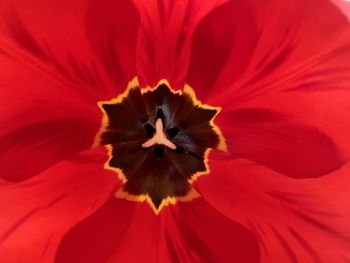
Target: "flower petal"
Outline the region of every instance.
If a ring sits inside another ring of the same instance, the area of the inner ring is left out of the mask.
[[[1,2],[1,18],[0,22],[1,42],[1,54],[8,58],[10,58],[20,66],[40,74],[39,76],[35,75],[33,77],[49,78],[51,85],[47,87],[48,91],[50,86],[53,92],[59,88],[62,90],[65,84],[70,89],[75,86],[75,90],[68,91],[76,95],[80,93],[80,97],[88,97],[92,95],[91,87],[96,84],[98,77],[97,66],[95,62],[85,34],[85,27],[84,22],[87,9],[88,1],[84,0],[80,0],[73,4],[69,1],[64,0],[56,3],[50,3],[39,0],[19,1],[7,0]],[[26,85],[21,89],[25,89],[28,84],[24,82]],[[21,72],[18,72],[18,77],[21,77]],[[63,87],[58,87],[58,81]],[[57,85],[52,85],[54,81]],[[50,94],[54,98],[55,94]]]
[[[255,48],[259,34],[259,28],[256,24],[254,14],[252,11],[253,5],[252,1],[229,1],[208,14],[198,25],[194,33],[188,74],[186,80],[195,90],[197,95],[201,100],[206,99],[209,93],[214,88],[216,93],[212,94],[219,96],[222,88],[216,84],[220,75],[225,73],[230,79],[230,84],[240,76],[245,70],[249,64]]]
[[[102,168],[107,158],[107,154],[104,149],[96,148],[87,152],[77,155],[68,161],[64,161],[25,182],[14,184],[1,185],[0,198],[0,210],[3,211],[0,220],[1,224],[0,237],[0,261],[9,263],[26,262],[53,262],[57,247],[63,235],[70,229],[105,203],[111,193],[120,183],[115,175]]]
[[[313,0],[309,1],[295,0],[270,1],[265,3],[255,0],[247,1],[233,1],[222,6],[210,14],[198,25],[193,42],[191,62],[188,78],[189,84],[198,91],[199,99],[209,99],[208,103],[212,105],[233,105],[249,98],[263,94],[274,88],[281,90],[289,88],[287,82],[296,87],[314,86],[318,89],[325,89],[331,85],[343,89],[349,81],[348,75],[349,65],[349,42],[350,26],[349,22],[339,10],[327,0]],[[230,102],[226,101],[229,94]],[[325,14],[329,19],[324,19]]]
[[[111,87],[115,87],[119,88],[119,92],[123,92],[129,81],[137,75],[136,70],[136,47],[137,39],[140,23],[140,17],[134,5],[131,0],[93,0],[90,4],[86,17],[86,30],[89,41],[94,52],[98,57],[104,71],[108,76],[111,81]]]
[[[108,259],[111,257],[118,251],[118,247],[123,240],[125,234],[128,230],[131,219],[134,217],[136,208],[140,205],[140,203],[132,202],[122,199],[118,199],[111,197],[105,204],[94,213],[71,229],[64,237],[61,242],[57,252],[55,262],[60,263],[68,263],[75,262],[95,263],[112,262]],[[147,250],[149,243],[145,242],[137,251],[139,254],[139,249],[143,250]],[[146,231],[152,227],[146,227],[143,231]],[[144,221],[144,218],[140,218],[140,221]],[[141,232],[138,238],[141,239]],[[128,249],[131,254],[133,252]]]
[[[244,159],[234,159],[228,160],[226,156],[221,153],[212,152],[209,163],[212,173],[201,177],[196,183],[195,187],[207,201],[225,215],[245,226],[253,232],[259,240],[262,262],[347,262],[350,257],[349,251],[350,239],[350,228],[349,224],[350,214],[350,203],[347,195],[350,182],[348,174],[350,166],[346,165],[340,170],[321,178],[301,180],[285,177],[265,167]]]
[[[144,203],[129,202],[124,200],[111,199],[105,206],[77,226],[66,235],[62,242],[56,259],[58,263],[81,262],[176,262],[232,262],[232,258],[239,262],[258,262],[259,256],[257,242],[250,232],[238,224],[224,217],[200,198],[191,202],[179,203],[174,206],[165,207],[158,216]]]
[[[96,102],[114,97],[125,87],[128,80],[136,75],[135,56],[135,48],[128,53],[124,46],[131,47],[131,42],[136,46],[136,29],[132,27],[138,20],[138,14],[130,1],[116,1],[111,8],[99,2],[82,0],[74,3],[65,0],[55,3],[37,0],[23,1],[9,1],[1,1],[0,38],[0,91],[0,154],[1,177],[11,181],[19,181],[29,178],[61,160],[91,147],[95,135],[100,127],[102,116]],[[116,37],[124,40],[123,44],[113,45],[114,38],[110,40],[109,49],[98,44],[105,44],[106,37]],[[118,64],[114,56],[117,51],[124,54]],[[124,33],[122,21],[130,25],[130,31]],[[120,12],[129,17],[114,19],[116,12]],[[106,50],[111,53],[101,54],[101,49]],[[107,56],[114,64],[104,60]],[[104,74],[113,71],[114,76]],[[122,63],[126,68],[118,67]],[[128,68],[135,68],[132,72]],[[111,14],[111,10],[116,10]]]
[[[233,221],[224,216],[205,202],[201,197],[190,202],[180,203],[170,208],[166,218],[172,223],[167,226],[168,232],[166,236],[169,250],[173,258],[173,262],[239,262],[254,263],[259,262],[260,255],[257,241],[250,231]]]
[[[345,0],[331,0],[334,4],[338,6],[343,13],[348,17],[349,20],[350,18],[350,5],[349,1]]]
[[[208,104],[221,106],[222,110],[214,122],[222,129],[224,137],[228,140],[229,151],[234,154],[264,165],[286,175],[294,177],[316,177],[338,168],[350,159],[350,120],[343,115],[350,110],[349,102],[350,96],[350,24],[339,10],[328,1],[298,1],[271,1],[263,4],[259,1],[252,0],[247,2],[233,1],[222,6],[203,19],[195,33],[191,64],[188,77],[189,83],[196,89],[198,96]],[[238,16],[231,17],[236,12]],[[325,13],[329,19],[324,19]]]
[[[213,1],[207,0],[197,0],[177,2],[169,0],[161,1],[152,0],[142,1],[134,0],[135,4],[140,12],[141,20],[141,29],[138,37],[137,50],[137,68],[140,79],[141,86],[154,86],[162,79],[167,79],[173,88],[178,89],[183,87],[185,76],[187,74],[190,52],[190,48],[193,32],[199,21],[212,10],[228,0],[217,0]]]
[[[76,118],[68,118],[49,121],[43,121],[39,123],[24,126],[11,133],[0,136],[0,163],[1,177],[9,181],[18,182],[29,178],[41,172],[58,162],[66,159],[90,147],[98,126],[86,119]]]
[[[0,101],[0,156],[1,176],[11,181],[19,181],[29,178],[61,160],[86,149],[90,148],[95,134],[100,126],[100,119],[99,110],[95,102],[98,96],[94,96],[88,84],[71,72],[67,71],[60,60],[64,55],[53,54],[50,48],[54,48],[56,52],[64,50],[66,55],[71,52],[82,55],[86,49],[82,46],[79,53],[75,50],[76,46],[62,43],[69,38],[73,43],[84,42],[80,38],[83,31],[79,34],[79,20],[82,16],[79,12],[81,8],[81,1],[72,9],[66,0],[59,5],[52,6],[41,1],[1,1],[0,38],[1,45],[0,58],[0,88],[1,92]],[[56,18],[64,12],[66,20]],[[67,38],[71,32],[73,37]],[[62,31],[66,32],[63,38]],[[47,42],[51,47],[46,46]],[[71,27],[71,31],[66,30]]]
[[[332,120],[328,122],[328,126],[333,128],[336,132],[331,133],[332,137],[328,136],[324,131],[326,127],[321,127],[324,129],[318,129],[312,126],[307,122],[300,122],[298,118],[292,119],[289,114],[284,115],[277,111],[284,112],[276,107],[275,112],[264,108],[245,108],[229,111],[224,111],[216,118],[216,123],[220,128],[224,135],[230,152],[236,156],[246,158],[270,168],[285,175],[298,178],[315,177],[321,176],[340,167],[347,161],[347,157],[341,151],[335,141],[341,135],[343,131],[335,129],[339,123]],[[350,141],[344,137],[343,143]],[[319,116],[321,119],[324,115]]]
[[[43,62],[40,68],[45,67],[45,71],[50,70],[68,79],[79,86],[76,91],[81,92],[80,96],[94,95],[99,98],[103,97],[103,93],[112,92],[114,97],[116,87],[123,90],[131,79],[136,76],[135,54],[136,40],[139,24],[139,16],[135,8],[130,0],[121,0],[115,1],[107,0],[99,1],[79,0],[74,3],[67,0],[54,3],[38,0],[21,1],[7,0],[1,3],[1,14],[0,29],[3,37],[1,50],[17,58],[31,60],[26,62],[32,66],[38,66],[38,61]],[[31,57],[23,57],[22,51]],[[34,57],[37,61],[31,61]]]
[[[48,4],[43,1],[32,0],[28,1],[1,1],[0,35],[1,49],[0,55],[1,119],[1,133],[6,134],[23,126],[44,120],[49,120],[66,117],[86,117],[90,118],[100,110],[96,108],[96,102],[101,96],[102,90],[91,90],[92,83],[78,77],[71,64],[67,62],[70,53],[75,53],[75,59],[82,58],[91,58],[91,54],[84,36],[83,23],[84,1],[78,1],[73,7],[69,5],[69,1],[63,1],[58,4]],[[4,125],[7,121],[10,125]]]

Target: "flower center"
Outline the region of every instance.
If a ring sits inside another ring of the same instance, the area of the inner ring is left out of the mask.
[[[116,193],[116,197],[139,201],[147,200],[157,214],[165,204],[174,204],[178,201],[189,201],[199,195],[193,190],[191,183],[200,175],[208,173],[207,156],[210,150],[214,148],[225,149],[225,143],[220,131],[213,121],[220,109],[212,106],[202,104],[196,98],[193,90],[187,86],[181,91],[173,91],[165,81],[161,82],[153,89],[140,89],[135,79],[123,94],[112,100],[98,103],[104,115],[102,127],[96,138],[97,144],[108,146],[110,158],[105,167],[115,171],[124,182],[123,187]]]
[[[157,145],[162,145],[167,147],[173,150],[176,150],[177,146],[169,140],[168,139],[164,132],[163,125],[163,121],[159,118],[158,118],[155,125],[156,128],[155,133],[152,138],[147,140],[146,142],[142,144],[142,147],[147,148]]]

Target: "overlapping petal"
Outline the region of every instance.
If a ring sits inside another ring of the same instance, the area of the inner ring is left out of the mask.
[[[11,181],[20,181],[31,177],[57,162],[81,151],[90,148],[101,123],[101,113],[95,102],[100,100],[110,99],[123,90],[130,78],[136,75],[135,54],[136,36],[138,28],[138,14],[132,3],[126,0],[114,2],[111,9],[101,8],[101,2],[88,1],[49,3],[45,1],[34,0],[30,1],[1,1],[0,72],[0,108],[1,115],[0,128],[1,176]],[[113,17],[112,9],[128,18],[122,17],[123,25]],[[129,24],[129,31],[119,30]]]
[[[186,1],[179,3],[172,1],[106,0],[102,1],[61,1],[49,4],[41,0],[0,1],[0,92],[0,164],[1,168],[0,191],[0,215],[0,262],[66,262],[233,262],[258,262],[260,255],[262,262],[345,262],[349,261],[350,231],[348,224],[350,213],[346,191],[349,187],[348,171],[350,120],[345,114],[350,111],[350,32],[349,21],[327,0],[236,1]],[[211,154],[210,164],[211,174],[197,180],[196,187],[211,207],[202,199],[165,208],[159,216],[155,216],[149,205],[108,198],[120,183],[115,175],[102,168],[107,155],[101,148],[69,158],[75,154],[89,148],[100,125],[101,115],[95,101],[114,98],[136,74],[143,85],[154,85],[165,77],[175,89],[182,88],[184,82],[189,82],[203,102],[223,108],[216,120],[228,143],[230,155]],[[20,181],[29,179],[14,185],[6,181]],[[66,232],[56,257],[55,252]],[[296,179],[292,178],[321,177],[316,179]],[[231,158],[244,157],[251,161]]]
[[[157,217],[146,203],[133,203],[123,200],[111,199],[100,210],[79,224],[66,235],[57,254],[57,261],[66,263],[75,262],[151,262],[232,262],[232,258],[239,262],[258,262],[259,254],[257,242],[253,235],[243,227],[223,216],[201,199],[164,208]]]
[[[28,262],[53,262],[57,248],[64,234],[80,221],[102,206],[120,183],[114,174],[103,169],[103,165],[108,157],[104,149],[96,148],[87,152],[75,156],[68,161],[63,161],[32,178],[23,182],[15,184],[1,184],[0,195],[0,223],[1,227],[0,234],[0,261],[9,263]]]
[[[245,159],[226,159],[230,157],[220,153],[213,152],[209,162],[212,173],[201,177],[201,179],[196,181],[196,188],[209,203],[225,215],[245,226],[253,232],[259,241],[261,256],[261,262],[347,262],[350,257],[349,251],[350,243],[350,228],[349,224],[350,216],[349,201],[347,194],[350,185],[349,176],[349,164],[341,169],[323,177],[312,179],[296,179],[283,176],[263,166]]]
[[[349,22],[336,6],[325,0],[320,1],[314,0],[308,2],[297,0],[270,1],[266,3],[254,0],[244,1],[235,0],[221,6],[205,17],[196,30],[193,43],[190,69],[187,77],[190,84],[198,88],[201,99],[209,99],[214,102],[223,101],[227,98],[218,95],[217,91],[221,89],[223,94],[230,94],[231,100],[240,102],[264,93],[273,89],[283,90],[287,88],[282,81],[291,80],[308,81],[310,77],[319,77],[323,73],[318,70],[324,70],[325,85],[337,74],[342,77],[336,87],[343,87],[347,80],[344,71],[335,69],[341,69],[345,70],[349,63],[347,57],[349,49]],[[201,91],[197,82],[206,80],[212,84],[212,88]],[[198,77],[202,73],[207,73],[202,76],[205,80]],[[221,70],[216,69],[219,63]],[[323,19],[326,14],[329,19]],[[208,68],[215,69],[208,72]],[[334,69],[330,73],[329,69]]]
[[[108,77],[110,86],[114,91],[113,97],[124,91],[129,81],[133,79],[137,74],[136,67],[136,50],[138,33],[140,28],[140,16],[135,6],[131,0],[105,0],[101,1],[95,0],[89,2],[89,6],[85,18],[85,29],[90,44],[101,65],[102,70]]]
[[[222,6],[207,16],[200,24],[195,34],[188,80],[191,85],[198,90],[198,97],[212,105],[222,106],[222,113],[217,117],[216,122],[227,140],[230,153],[243,157],[267,166],[283,174],[294,177],[316,177],[338,168],[348,160],[350,155],[349,141],[350,123],[346,116],[349,111],[350,89],[350,24],[341,12],[328,1],[270,1],[266,3],[251,1],[233,1]],[[325,14],[329,19],[324,19]]]
[[[339,123],[334,119],[329,121],[326,125],[334,129],[332,138],[322,129],[318,129],[312,126],[312,122],[308,123],[299,121],[297,117],[292,118],[287,112],[276,108],[274,112],[263,107],[261,108],[245,108],[229,111],[223,111],[217,119],[217,122],[226,136],[226,142],[230,147],[230,151],[236,156],[244,157],[253,161],[271,168],[285,175],[297,178],[318,177],[326,174],[340,167],[347,161],[347,157],[341,152],[336,140],[343,140],[341,145],[348,146],[349,140],[345,137],[344,130],[340,130]],[[324,110],[323,115],[317,116],[320,119],[324,119],[328,114]],[[349,129],[348,120],[343,120],[343,125]],[[316,118],[310,111],[309,116]]]
[[[141,17],[141,26],[138,38],[137,47],[137,66],[138,74],[142,86],[153,86],[157,84],[160,79],[167,79],[174,89],[182,89],[188,69],[191,45],[194,31],[199,22],[205,15],[228,0],[217,0],[213,1],[207,0],[200,0],[176,2],[169,0],[162,1],[150,0],[143,1],[141,0],[134,0]]]
[[[259,34],[260,27],[257,23],[253,8],[259,1],[240,1],[234,0],[222,5],[211,12],[199,23],[194,33],[189,68],[186,78],[186,80],[196,91],[197,96],[202,100],[209,100],[221,98],[221,93],[241,75],[248,67],[256,47]],[[224,75],[227,79],[225,85],[217,84],[219,76]],[[209,98],[212,93],[215,98]]]

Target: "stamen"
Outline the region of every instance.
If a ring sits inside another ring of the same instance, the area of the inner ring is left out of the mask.
[[[176,150],[177,146],[168,139],[165,134],[162,120],[159,118],[158,118],[155,124],[156,131],[152,138],[151,138],[144,143],[142,145],[143,148],[147,148],[151,147],[155,145],[163,145],[173,150]]]

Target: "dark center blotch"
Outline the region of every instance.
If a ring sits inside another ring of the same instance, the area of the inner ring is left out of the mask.
[[[108,166],[121,169],[127,181],[122,189],[132,195],[148,195],[157,209],[163,200],[169,197],[183,197],[190,191],[191,187],[189,181],[195,173],[206,171],[205,154],[207,149],[217,147],[219,143],[219,137],[214,130],[210,122],[214,115],[211,110],[198,106],[191,96],[185,93],[174,93],[166,84],[161,84],[157,89],[148,91],[144,93],[137,87],[131,89],[128,96],[117,103],[102,104],[108,118],[108,125],[101,137],[103,144],[108,144],[112,146],[111,157]],[[154,137],[157,131],[156,122],[160,118],[162,122],[162,128],[157,128],[163,131],[161,138],[149,147],[141,146]],[[164,140],[177,147],[172,149],[162,144],[158,144],[159,141],[164,142]]]

